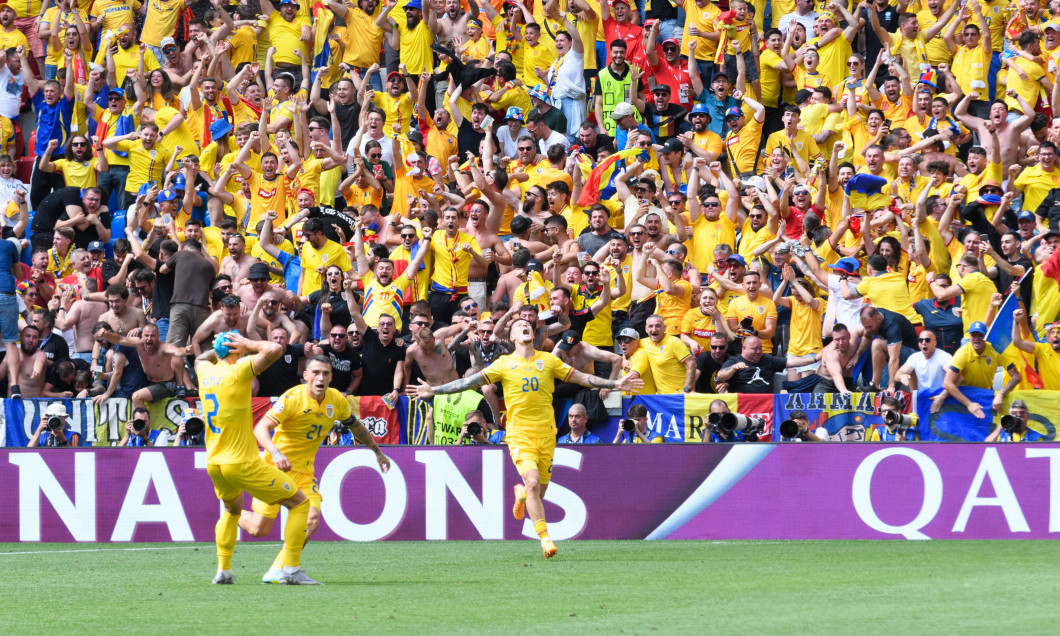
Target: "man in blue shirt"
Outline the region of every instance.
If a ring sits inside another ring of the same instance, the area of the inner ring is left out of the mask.
[[[36,157],[31,178],[30,205],[35,210],[42,200],[53,190],[64,186],[63,175],[57,172],[45,173],[39,169],[40,158],[49,147],[49,142],[54,139],[58,142],[58,146],[52,154],[52,160],[62,157],[70,131],[75,95],[72,56],[70,50],[64,50],[66,69],[72,71],[66,73],[64,86],[54,79],[40,83],[32,73],[25,73],[26,87],[32,99],[37,118],[35,145],[33,151]],[[19,46],[19,54],[23,59],[23,68],[29,68],[24,49]]]
[[[19,375],[19,353],[17,343],[19,339],[18,321],[19,317],[18,301],[16,297],[16,280],[14,269],[19,260],[20,247],[17,239],[0,239],[0,339],[4,344],[11,398],[20,397],[20,391],[17,383]]]
[[[153,430],[151,426],[151,416],[148,409],[140,407],[134,410],[132,420],[127,422],[125,426],[125,435],[118,444],[119,447],[127,447],[168,446],[169,432],[165,430]]]
[[[573,403],[568,412],[568,422],[570,426],[570,432],[558,439],[557,444],[597,444],[602,443],[601,439],[587,429],[588,416],[585,408],[582,404]]]

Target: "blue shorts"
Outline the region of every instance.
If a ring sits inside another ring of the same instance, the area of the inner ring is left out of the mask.
[[[19,338],[18,323],[19,314],[18,307],[18,301],[14,294],[0,293],[0,339],[6,344],[13,344],[17,342]]]

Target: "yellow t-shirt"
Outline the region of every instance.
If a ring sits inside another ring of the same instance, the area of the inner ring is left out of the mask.
[[[676,279],[673,283],[674,291],[679,293],[675,295],[663,293],[657,295],[657,306],[656,313],[663,317],[666,327],[667,335],[675,336],[681,333],[682,321],[690,306],[692,287],[688,281]]]
[[[533,438],[556,438],[556,424],[552,406],[552,398],[555,378],[566,382],[573,373],[574,369],[550,353],[537,351],[528,359],[514,353],[502,356],[481,372],[487,383],[501,382],[507,411],[507,435]]]
[[[432,288],[442,291],[457,290],[467,290],[469,271],[472,254],[459,248],[460,244],[469,243],[473,252],[481,255],[482,251],[477,241],[473,236],[458,231],[456,236],[450,240],[445,231],[437,231],[432,234],[430,246],[434,265],[434,272],[432,276]]]
[[[801,356],[814,354],[822,350],[822,323],[827,307],[827,300],[818,298],[818,309],[813,309],[810,304],[803,302],[801,298],[793,295],[788,297],[791,305],[790,339],[787,354],[789,356]]]
[[[1060,168],[1055,167],[1049,171],[1043,171],[1038,164],[1023,169],[1015,181],[1015,187],[1024,192],[1024,199],[1022,209],[1035,211],[1050,190],[1060,186]]]
[[[127,49],[122,49],[119,44],[117,53],[112,55],[115,65],[115,75],[119,82],[124,82],[127,70],[137,71],[140,56],[138,46],[134,43]],[[144,56],[144,70],[145,74],[161,67],[153,54]],[[106,55],[108,42],[103,42],[98,50],[94,61],[102,66],[106,67]],[[129,105],[135,100],[135,95],[130,95]],[[129,22],[133,22],[130,14]]]
[[[245,225],[248,229],[256,227],[259,220],[270,210],[276,212],[278,216],[274,223],[274,227],[280,227],[287,217],[286,211],[287,195],[287,176],[278,173],[272,180],[268,180],[260,172],[252,172],[247,180],[250,186],[251,200],[251,208],[248,219]]]
[[[321,289],[322,281],[322,275],[316,271],[318,267],[325,268],[333,265],[337,266],[344,272],[348,271],[353,268],[348,255],[342,246],[335,242],[328,240],[319,251],[308,241],[304,243],[302,247],[303,287],[300,293],[306,295]]]
[[[257,60],[257,38],[254,31],[254,27],[250,25],[243,25],[226,38],[231,46],[229,53],[229,59],[234,69],[244,63],[252,63]]]
[[[820,60],[818,68],[821,74],[833,80],[828,86],[832,86],[843,78],[847,76],[847,61],[852,53],[851,43],[841,34],[823,47],[817,47]],[[810,43],[817,44],[821,38],[811,38]]]
[[[389,16],[396,24],[400,39],[399,44],[400,62],[406,66],[407,72],[416,75],[432,70],[433,64],[433,53],[430,47],[434,40],[434,35],[430,30],[425,19],[422,19],[411,31],[407,25],[406,15],[403,6],[393,10]]]
[[[856,288],[858,294],[867,299],[875,306],[889,310],[902,315],[915,325],[922,325],[922,318],[913,310],[910,298],[906,276],[899,272],[889,271],[870,278],[863,278]]]
[[[656,346],[649,337],[641,339],[641,346],[639,350],[644,351],[648,359],[652,374],[658,393],[665,394],[681,393],[685,384],[686,374],[685,361],[691,357],[690,349],[676,336],[665,335]]]
[[[759,60],[760,64],[760,72],[761,96],[760,103],[768,107],[777,108],[782,88],[780,73],[775,67],[782,62],[781,57],[770,49],[766,49],[761,52]]]
[[[767,156],[778,147],[786,148],[792,154],[799,154],[807,164],[811,164],[821,154],[816,142],[810,134],[804,130],[798,130],[793,140],[788,138],[783,129],[773,133],[768,137],[765,148]]]
[[[157,143],[149,150],[145,149],[141,140],[132,141],[126,140],[117,143],[117,150],[128,152],[130,170],[129,177],[126,181],[127,192],[137,192],[139,186],[150,180],[157,181],[160,187],[163,182],[163,172],[172,154],[170,150],[163,148]]]
[[[375,24],[375,15],[369,15],[357,6],[347,6],[346,27],[341,29],[340,36],[346,47],[344,52],[343,61],[352,66],[366,68],[379,61],[379,53],[382,47],[384,31]]]
[[[966,335],[972,323],[985,320],[992,296],[997,290],[993,281],[979,271],[966,275],[958,281],[953,281],[962,288],[963,292],[961,298],[962,320]]]
[[[658,393],[652,373],[650,361],[647,353],[643,347],[639,347],[630,359],[630,373],[637,372],[644,385],[641,389],[626,392],[627,395],[649,395]],[[622,373],[624,377],[628,373]]]
[[[966,94],[975,91],[979,93],[981,101],[988,98],[988,94],[984,92],[984,88],[979,86],[973,87],[972,82],[982,82],[985,86],[987,83],[991,56],[987,54],[982,45],[971,48],[960,46],[955,54],[952,64],[952,72],[962,91]]]
[[[722,11],[712,2],[706,2],[704,7],[699,7],[694,0],[684,0],[684,8],[686,15],[683,38],[681,40],[681,53],[686,59],[689,53],[688,44],[693,38],[689,34],[689,27],[694,26],[698,29],[700,35],[698,39],[695,54],[696,60],[713,60],[717,51],[718,41],[707,40],[704,36],[715,32],[714,20]]]
[[[1033,108],[1037,104],[1039,96],[1043,91],[1039,80],[1045,76],[1045,71],[1040,65],[1020,57],[1015,57],[1010,59],[1010,64],[1016,64],[1027,76],[1027,80],[1023,80],[1011,67],[1006,76],[1006,85],[1008,89],[1013,90]],[[1009,108],[1018,112],[1022,112],[1017,99],[1006,95],[1005,102]]]
[[[224,361],[199,363],[196,367],[199,381],[199,389],[207,425],[205,440],[207,451],[207,464],[235,464],[255,461],[259,459],[257,443],[253,434],[253,415],[251,405],[252,380],[256,374],[251,357],[244,357],[233,363]]]
[[[723,210],[719,217],[716,221],[710,221],[702,214],[692,223],[693,231],[693,237],[696,248],[690,256],[690,260],[695,268],[701,272],[706,272],[709,266],[713,264],[714,248],[720,244],[735,245],[736,224],[724,213],[724,201],[722,204]]]
[[[1053,349],[1049,343],[1042,343],[1040,342],[1035,344],[1034,355],[1037,365],[1037,369],[1042,381],[1044,390],[1048,390],[1053,391],[1060,390],[1060,353]]]
[[[175,30],[176,23],[180,14],[185,7],[185,3],[181,0],[149,0],[149,3],[140,41],[150,46],[159,47],[163,38],[168,36],[172,36]]]
[[[704,315],[700,307],[695,307],[688,310],[682,320],[681,333],[687,336],[700,345],[704,351],[709,350],[709,345],[711,337],[719,330],[712,317]]]
[[[42,39],[46,52],[45,65],[63,66],[65,62],[63,52],[64,46],[65,30],[69,27],[75,25],[74,12],[61,11],[58,6],[51,6],[44,14],[41,20],[41,26],[46,27],[51,25],[58,21],[60,27],[56,38],[58,42]],[[87,23],[89,19],[87,3],[84,8],[78,9],[83,21]],[[89,47],[86,54],[87,58],[91,59],[91,48]],[[88,44],[83,41],[82,46]]]
[[[390,126],[395,123],[400,123],[402,132],[408,131],[413,111],[413,104],[407,92],[401,94],[396,98],[383,91],[376,91],[374,94],[373,104],[384,112],[385,116],[385,125]]]
[[[777,319],[777,308],[771,299],[759,294],[755,300],[750,300],[745,294],[732,300],[727,304],[726,319],[735,319],[738,323],[748,316],[752,317],[753,323],[752,328],[758,331],[765,329],[767,318]],[[773,348],[771,339],[762,338],[763,353],[771,353]]]
[[[53,161],[56,172],[63,175],[65,187],[71,187],[88,188],[97,186],[97,174],[96,165],[97,159],[94,157],[84,162],[78,162],[71,159],[60,158]]]
[[[970,172],[963,177],[959,183],[967,189],[967,193],[965,201],[966,204],[971,202],[978,198],[980,188],[983,182],[987,180],[994,180],[999,183],[1003,183],[1001,164],[990,162],[978,176]]]
[[[963,375],[962,386],[986,389],[992,388],[995,374],[998,367],[1003,365],[1007,368],[1009,362],[999,355],[989,342],[985,343],[985,348],[982,354],[976,354],[971,341],[961,347],[954,355],[951,364],[951,369]]]
[[[277,9],[271,13],[267,21],[266,32],[270,45],[277,49],[273,59],[276,64],[287,64],[300,65],[301,61],[293,52],[299,49],[307,59],[311,59],[311,53],[307,42],[301,42],[302,28],[311,24],[307,18],[296,15],[289,23]]]
[[[335,422],[348,420],[351,416],[349,400],[335,388],[327,388],[323,399],[319,403],[309,395],[306,385],[302,384],[288,390],[276,400],[265,416],[277,424],[272,441],[290,462],[292,470],[312,474],[314,470],[315,457],[323,439],[327,436]],[[265,454],[266,463],[273,463],[271,455]]]
[[[365,292],[362,312],[365,322],[371,327],[377,327],[380,316],[386,314],[394,318],[398,331],[402,329],[402,320],[401,316],[404,299],[413,281],[409,277],[409,273],[407,269],[402,274],[395,277],[390,284],[383,285],[370,270],[362,279]]]
[[[13,47],[23,46],[28,54],[30,50],[28,40],[24,34],[16,28],[12,28],[9,32],[0,27],[0,47],[5,49]],[[13,3],[7,5],[13,7]]]
[[[175,151],[176,146],[179,145],[183,148],[177,157],[178,160],[186,156],[194,156],[199,154],[199,147],[192,133],[187,121],[183,121],[174,129],[160,138],[158,142],[162,147],[172,152]],[[177,110],[169,106],[165,106],[156,112],[154,122],[161,132],[172,120],[180,114]]]

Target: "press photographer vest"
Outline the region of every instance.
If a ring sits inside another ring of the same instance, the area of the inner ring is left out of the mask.
[[[472,390],[459,393],[435,396],[433,402],[434,432],[434,445],[455,445],[458,438],[467,413],[477,408],[482,399],[482,394]]]
[[[616,124],[610,116],[616,105],[621,102],[631,102],[630,96],[632,83],[630,70],[623,79],[618,79],[613,76],[609,67],[599,70],[598,79],[601,92],[602,104],[603,125],[608,135],[614,137],[617,129]],[[640,111],[635,111],[634,116],[638,123],[643,121]]]

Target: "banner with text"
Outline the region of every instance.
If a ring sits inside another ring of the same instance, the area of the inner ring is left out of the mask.
[[[546,503],[550,534],[557,539],[948,539],[1055,538],[1060,535],[1060,492],[1051,490],[1060,474],[1059,444],[787,444],[685,444],[558,447]],[[0,450],[0,482],[5,483],[7,513],[0,518],[0,542],[131,542],[212,541],[220,507],[206,471],[205,451],[198,449],[88,449],[79,450],[45,449]],[[441,448],[387,447],[393,463],[389,472],[381,474],[371,451],[330,447],[320,450],[316,464],[322,503],[322,523],[313,540],[459,540],[536,538],[530,521],[516,522],[511,516],[510,488],[519,479],[505,449],[478,447]],[[283,524],[279,523],[268,540],[280,540]]]

